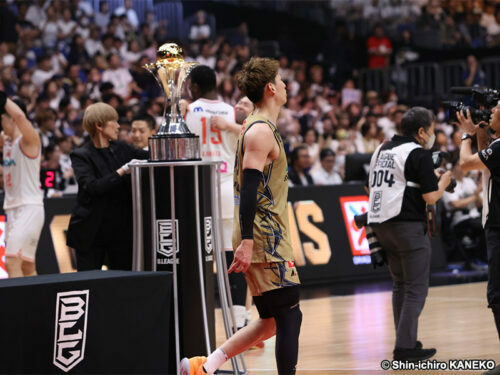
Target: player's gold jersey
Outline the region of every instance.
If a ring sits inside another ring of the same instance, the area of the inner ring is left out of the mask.
[[[287,203],[288,191],[288,166],[283,141],[275,125],[261,115],[250,115],[243,124],[242,131],[238,139],[234,170],[234,197],[235,203],[233,237],[233,247],[235,251],[241,242],[241,236],[239,216],[240,189],[242,178],[243,143],[246,132],[253,126],[269,126],[273,132],[280,149],[279,157],[264,168],[261,181],[257,190],[257,208],[253,227],[254,241],[254,248],[252,258],[252,263],[293,261],[293,253],[290,240]]]

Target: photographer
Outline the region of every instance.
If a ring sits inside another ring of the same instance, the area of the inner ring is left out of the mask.
[[[492,114],[490,118],[490,130],[494,135],[494,140],[488,145],[489,136],[486,128],[480,128],[480,123],[475,125],[472,120],[469,109],[465,115],[463,111],[457,112],[458,125],[463,132],[460,153],[460,165],[463,171],[478,170],[484,170],[483,184],[483,223],[485,230],[488,261],[488,281],[487,294],[488,306],[492,309],[497,329],[500,337],[500,276],[499,272],[500,266],[500,144],[499,140],[500,134],[500,102],[491,110]],[[472,154],[472,138],[473,134],[477,134],[478,148],[479,152]],[[487,374],[500,374],[500,366],[486,373]]]
[[[433,205],[440,199],[445,189],[450,183],[450,171],[446,172],[438,179],[435,173],[430,150],[435,140],[434,127],[434,115],[427,108],[415,107],[406,112],[402,119],[402,136],[396,135],[389,141],[378,147],[371,159],[369,180],[370,196],[368,222],[372,227],[380,245],[385,251],[393,282],[393,312],[396,331],[396,339],[394,353],[394,360],[418,361],[430,358],[436,353],[436,349],[423,349],[417,338],[418,319],[425,303],[428,290],[431,255],[431,247],[426,224],[426,204]]]

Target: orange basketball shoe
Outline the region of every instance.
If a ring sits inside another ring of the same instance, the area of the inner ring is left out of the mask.
[[[207,358],[203,356],[196,356],[198,357],[187,358],[183,358],[180,364],[181,375],[207,375],[203,368],[203,365],[207,362]]]

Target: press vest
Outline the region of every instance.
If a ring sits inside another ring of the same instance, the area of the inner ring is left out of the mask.
[[[390,149],[382,150],[384,144],[380,145],[373,154],[370,165],[369,186],[370,191],[369,202],[370,206],[368,214],[368,223],[382,223],[399,215],[403,204],[404,193],[407,186],[411,186],[416,187],[416,184],[406,180],[405,175],[405,165],[409,155],[414,149],[422,147],[418,144],[413,142],[408,142]]]

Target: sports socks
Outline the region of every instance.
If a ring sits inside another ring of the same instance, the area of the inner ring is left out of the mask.
[[[211,375],[223,365],[228,359],[228,358],[225,352],[220,348],[218,348],[212,353],[207,357],[207,360],[203,366],[204,369],[207,374]]]

